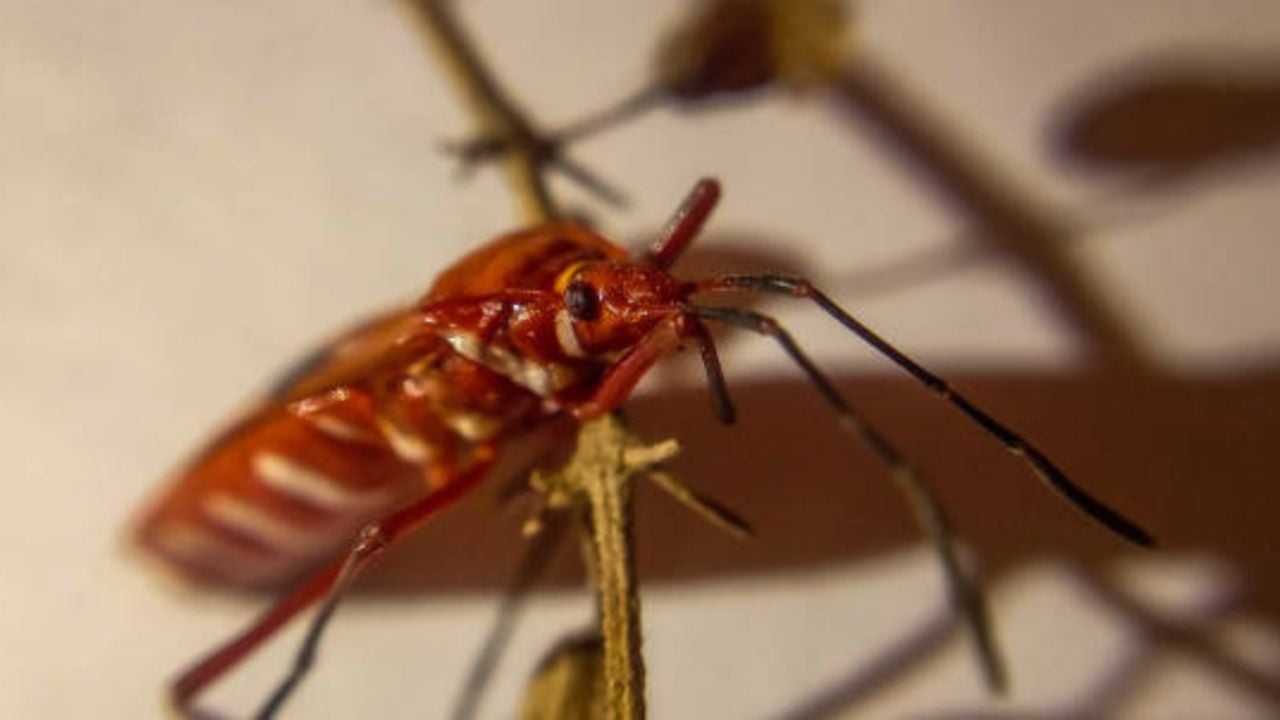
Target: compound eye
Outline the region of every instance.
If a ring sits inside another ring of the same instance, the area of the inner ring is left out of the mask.
[[[589,283],[582,281],[574,281],[567,286],[564,292],[564,298],[567,310],[572,318],[579,321],[589,321],[596,320],[600,315],[600,306],[596,289]]]

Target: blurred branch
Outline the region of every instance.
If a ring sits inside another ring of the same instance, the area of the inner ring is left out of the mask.
[[[407,0],[406,4],[437,54],[439,61],[463,97],[474,118],[477,136],[487,141],[500,144],[503,149],[503,164],[516,197],[521,218],[531,223],[555,218],[561,215],[550,194],[542,169],[547,152],[530,122],[501,89],[455,18],[447,0]]]
[[[972,236],[1039,282],[1059,315],[1067,320],[1087,342],[1090,359],[1121,368],[1149,367],[1150,360],[1075,261],[1067,244],[1076,234],[1076,228],[1042,208],[1004,179],[991,163],[946,130],[946,125],[918,100],[907,96],[902,83],[864,54],[851,64],[832,88],[843,107],[874,124],[937,195],[966,214],[980,227]]]
[[[595,720],[601,716],[599,701],[603,694],[601,671],[603,650],[600,637],[593,632],[581,636],[565,638],[552,649],[535,670],[523,697],[519,717],[523,720]]]
[[[626,205],[623,193],[602,177],[564,153],[565,146],[572,140],[589,134],[642,112],[653,105],[660,96],[655,91],[647,89],[626,98],[616,106],[560,134],[543,133],[501,88],[455,17],[447,0],[405,0],[418,26],[436,50],[440,61],[462,94],[475,119],[476,127],[470,138],[459,142],[444,142],[443,149],[461,159],[464,173],[487,161],[501,161],[515,192],[522,221],[533,223],[559,218],[563,214],[552,197],[547,180],[548,170],[555,170],[605,202],[615,206]]]
[[[1212,630],[1217,619],[1227,615],[1236,599],[1230,592],[1207,603],[1189,618],[1170,617],[1128,590],[1111,573],[1103,574],[1080,565],[1070,567],[1096,600],[1125,619],[1128,625],[1138,633],[1153,652],[1160,650],[1176,650],[1199,662],[1223,680],[1228,681],[1250,696],[1263,700],[1274,709],[1280,708],[1280,685],[1275,674],[1241,660],[1215,641]]]

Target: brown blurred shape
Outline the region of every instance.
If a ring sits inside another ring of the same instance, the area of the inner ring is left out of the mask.
[[[1280,64],[1273,63],[1249,71],[1186,61],[1114,73],[1094,81],[1061,113],[1063,120],[1054,137],[1054,149],[1063,157],[1109,171],[1147,172],[1176,177],[1273,153],[1280,147]]]

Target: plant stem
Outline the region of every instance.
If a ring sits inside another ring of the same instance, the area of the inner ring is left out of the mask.
[[[592,548],[596,561],[595,585],[601,633],[604,640],[604,687],[606,716],[612,718],[639,718],[644,716],[644,668],[641,650],[642,639],[639,600],[637,595],[634,556],[631,551],[632,541],[630,469],[619,463],[612,472],[593,473],[585,477],[592,534]],[[609,424],[618,422],[611,417],[583,432],[594,434],[616,432]]]
[[[644,446],[611,415],[583,424],[575,453],[546,489],[549,494],[572,498],[583,510],[592,537],[587,550],[590,581],[595,590],[600,631],[603,639],[604,716],[629,720],[644,717],[644,667],[641,652],[641,628],[631,541],[631,477],[646,471],[674,451],[669,443],[666,450],[635,453]],[[477,126],[477,136],[503,148],[505,168],[523,221],[533,224],[561,216],[544,179],[550,145],[535,130],[531,122],[502,91],[465,34],[445,0],[407,0],[417,22],[434,47],[443,66],[461,92]]]
[[[574,455],[562,468],[551,474],[534,474],[534,486],[546,493],[552,506],[578,506],[590,538],[584,538],[583,552],[596,595],[600,629],[603,640],[603,716],[630,720],[644,717],[644,666],[641,651],[641,624],[632,541],[631,513],[632,479],[645,474],[674,455],[678,448],[672,441],[648,446],[628,430],[619,418],[610,414],[582,425]]]
[[[473,116],[478,136],[500,143],[509,150],[503,154],[504,167],[516,197],[521,219],[529,224],[559,218],[560,214],[549,192],[544,174],[545,147],[531,123],[502,90],[462,29],[446,0],[408,0],[407,4],[412,11],[418,26],[428,38],[447,74],[452,78]]]

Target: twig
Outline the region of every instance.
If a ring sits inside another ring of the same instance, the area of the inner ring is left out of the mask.
[[[643,445],[612,416],[585,423],[579,432],[578,449],[565,467],[548,481],[549,506],[568,498],[584,511],[584,523],[592,530],[588,556],[604,648],[604,707],[606,717],[631,719],[644,717],[644,668],[640,650],[641,641],[639,607],[631,548],[630,477],[653,467],[655,457],[625,458],[625,454]],[[440,60],[461,91],[477,125],[477,137],[502,153],[510,184],[518,200],[522,221],[537,222],[558,218],[561,214],[547,187],[544,172],[555,155],[555,145],[539,136],[532,124],[498,86],[472,46],[444,0],[406,0],[419,24],[438,52]],[[657,453],[658,460],[669,453]]]
[[[644,717],[644,673],[640,613],[633,554],[631,550],[631,479],[646,473],[675,454],[677,446],[671,441],[649,446],[628,430],[617,417],[610,415],[583,425],[573,457],[561,470],[548,474],[534,474],[533,485],[547,494],[552,507],[574,505],[583,509],[584,524],[590,528],[591,540],[586,551],[596,590],[601,632],[604,639],[604,715],[609,718],[631,719]]]
[[[548,188],[542,169],[547,158],[548,148],[540,139],[532,124],[501,89],[456,20],[446,0],[405,0],[419,26],[428,38],[444,68],[462,94],[474,118],[477,135],[503,148],[503,163],[517,199],[521,219],[527,222],[546,221],[560,215]]]
[[[1005,179],[989,160],[954,135],[938,115],[930,111],[919,98],[909,97],[904,83],[864,52],[847,67],[842,77],[833,80],[831,87],[842,107],[861,120],[871,120],[904,161],[910,164],[938,195],[968,215],[983,231],[973,235],[991,252],[1023,270],[1047,291],[1047,297],[1060,317],[1065,318],[1085,341],[1090,360],[1123,369],[1149,368],[1153,361],[1120,319],[1098,288],[1090,283],[1073,256],[1067,242],[1077,235],[1077,228],[1035,202],[1033,198]]]

